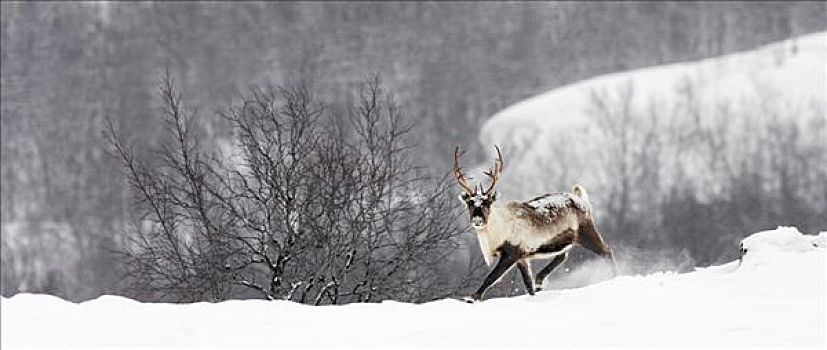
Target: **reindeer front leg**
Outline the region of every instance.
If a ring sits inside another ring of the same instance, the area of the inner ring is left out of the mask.
[[[519,251],[516,246],[514,246],[508,243],[506,243],[498,249],[500,252],[500,258],[494,269],[490,272],[479,289],[472,296],[469,302],[473,302],[481,300],[484,293],[490,286],[496,282],[519,260],[520,256]]]

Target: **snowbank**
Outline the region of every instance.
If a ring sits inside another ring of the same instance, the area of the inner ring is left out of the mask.
[[[784,253],[793,252],[804,252],[811,251],[817,248],[815,242],[823,236],[806,236],[793,227],[780,227],[776,229],[758,232],[746,238],[741,241],[741,247],[752,253],[758,252],[758,254],[749,254],[750,257],[756,255],[763,258],[767,254],[778,252]]]
[[[256,300],[185,304],[146,304],[115,296],[105,296],[78,305],[45,295],[22,294],[0,301],[2,348],[51,347],[135,346],[153,348],[195,347],[232,348],[255,346],[272,348],[281,347],[471,347],[492,346],[521,347],[644,346],[649,347],[750,346],[755,347],[798,346],[821,347],[825,346],[825,250],[812,243],[825,237],[803,235],[792,227],[760,232],[743,240],[748,251],[741,266],[737,261],[684,274],[666,272],[643,276],[623,276],[583,288],[542,292],[537,295],[487,300],[473,305],[453,300],[442,300],[419,305],[395,302],[314,307],[279,301],[269,302]]]

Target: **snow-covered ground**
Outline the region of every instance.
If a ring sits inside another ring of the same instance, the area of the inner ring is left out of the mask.
[[[666,272],[643,276],[622,276],[583,288],[542,292],[537,295],[487,300],[473,305],[453,300],[442,300],[418,305],[395,302],[315,307],[280,301],[271,302],[255,300],[186,304],[147,304],[112,295],[77,304],[46,295],[20,294],[0,301],[2,348],[47,347],[133,347],[160,348],[181,347],[238,348],[252,346],[273,348],[288,347],[495,347],[574,347],[591,346],[614,347],[642,346],[649,347],[754,347],[803,346],[825,348],[825,250],[827,231],[817,236],[803,235],[793,228],[781,228],[752,235],[742,242],[747,252],[740,264],[736,261],[683,274]]]

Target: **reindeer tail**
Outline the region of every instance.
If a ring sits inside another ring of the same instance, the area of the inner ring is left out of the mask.
[[[585,248],[594,252],[600,256],[605,258],[611,263],[614,275],[617,276],[618,272],[617,264],[611,249],[605,242],[595,225],[595,221],[590,212],[589,217],[586,221],[581,223],[580,230],[578,237],[578,243]],[[591,207],[589,196],[584,186],[577,184],[573,188],[571,193],[579,197]]]
[[[584,200],[586,202],[590,204],[589,196],[584,186],[577,184],[572,188],[572,193],[577,196]]]

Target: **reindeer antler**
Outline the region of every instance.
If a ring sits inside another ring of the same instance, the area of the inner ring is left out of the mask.
[[[459,165],[459,159],[464,152],[460,152],[460,148],[458,145],[455,150],[454,159],[454,168],[453,166],[454,175],[458,183],[465,191],[469,193],[473,193],[474,191],[468,183],[468,180],[462,171],[462,169]]]
[[[498,146],[494,145],[498,155],[493,168],[484,173],[491,178],[491,183],[487,190],[485,190],[484,194],[490,194],[499,178],[502,172],[503,166],[503,160],[501,152]]]

